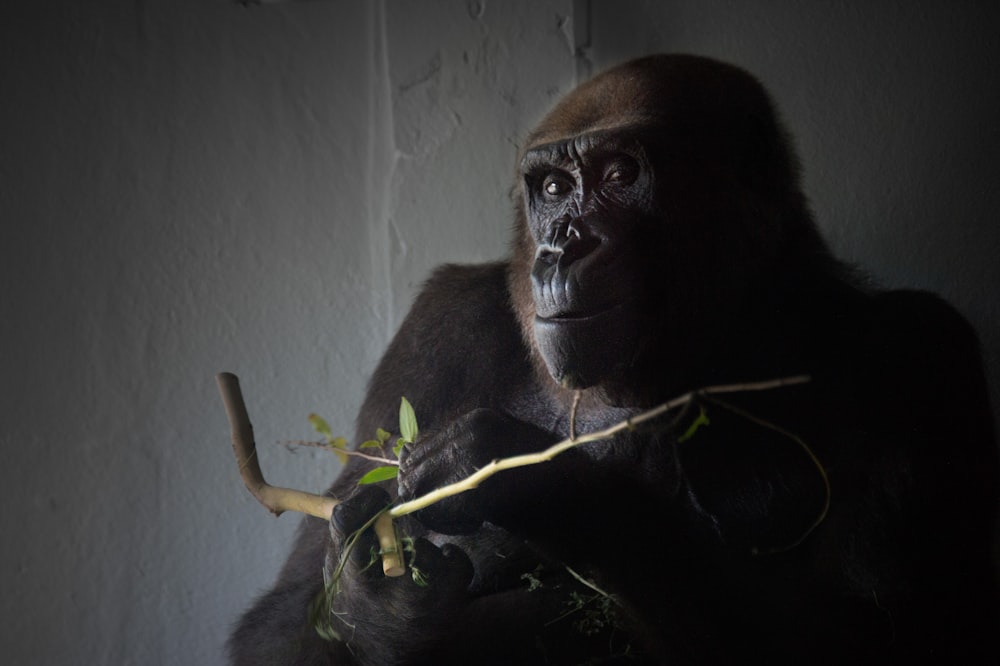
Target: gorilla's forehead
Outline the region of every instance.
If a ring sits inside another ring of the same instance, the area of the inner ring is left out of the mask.
[[[593,134],[630,133],[634,136],[642,129],[648,132],[653,125],[657,123],[657,118],[652,114],[630,112],[623,110],[617,113],[607,113],[596,115],[586,114],[590,117],[560,118],[555,123],[551,117],[538,126],[524,141],[525,151],[544,146],[568,141],[578,137]]]

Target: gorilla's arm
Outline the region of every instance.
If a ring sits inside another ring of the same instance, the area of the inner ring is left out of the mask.
[[[584,589],[561,568],[546,562],[520,539],[494,527],[482,526],[479,518],[468,537],[443,539],[415,520],[399,520],[404,535],[417,539],[416,567],[429,578],[427,587],[416,586],[409,578],[389,579],[366,569],[366,547],[354,547],[363,556],[345,569],[342,588],[334,603],[334,622],[351,626],[345,641],[359,663],[458,663],[474,655],[477,663],[577,663],[607,652],[616,642],[603,633],[587,636],[576,630],[573,621],[559,621],[574,590]],[[472,414],[487,412],[489,407],[512,409],[534,391],[532,368],[507,296],[507,264],[499,263],[476,266],[447,266],[437,270],[423,288],[373,376],[357,427],[360,434],[397,422],[400,396],[413,403],[422,434],[412,449],[450,461],[442,448],[449,433]],[[525,449],[535,450],[555,436],[536,426],[510,418],[507,429],[494,440],[507,456]],[[344,537],[372,513],[373,507],[356,505],[373,491],[365,491],[353,501],[338,508],[333,520],[331,557],[338,552]],[[467,561],[459,548],[470,554],[474,567],[471,585],[464,584]],[[356,478],[367,464],[352,459],[350,475]],[[524,575],[543,582],[533,589]],[[384,637],[391,630],[400,642]],[[350,511],[357,518],[343,520]]]
[[[503,381],[513,365],[499,362],[517,352],[509,346],[519,344],[514,323],[507,326],[513,337],[504,333],[505,267],[499,264],[466,268],[443,268],[429,281],[377,368],[358,419],[355,441],[368,440],[378,427],[392,429],[397,422],[400,398],[405,396],[415,404],[420,425],[426,430],[485,399],[495,381]],[[302,522],[292,553],[274,585],[241,619],[227,646],[235,664],[310,663],[363,663],[366,659],[353,657],[346,642],[325,642],[309,623],[309,609],[324,588],[324,562],[338,556],[346,527],[354,527],[355,520],[330,524],[309,517]],[[361,576],[356,562],[346,573],[348,584],[338,603],[367,618],[349,637],[369,652],[384,657],[379,646],[394,623],[391,610],[379,615],[372,606],[376,601],[388,609],[405,607],[414,601],[411,580],[393,580],[394,586],[367,575]],[[372,464],[353,457],[328,493],[347,502],[334,516],[350,513],[359,479]],[[439,584],[422,595],[443,591],[449,603],[458,603],[452,593]],[[443,618],[455,615],[444,603],[438,610]],[[428,639],[433,639],[430,627],[423,630]],[[425,543],[427,552],[437,549]],[[362,504],[362,512],[372,507]]]
[[[527,370],[527,352],[510,309],[506,283],[507,264],[498,262],[484,265],[447,265],[436,270],[421,291],[374,373],[358,420],[358,432],[368,436],[379,427],[390,429],[397,423],[400,398],[405,396],[414,407],[421,431],[430,431],[473,409],[507,399],[513,388],[524,383]]]
[[[231,663],[241,666],[263,666],[271,664],[305,664],[350,663],[333,661],[336,652],[342,652],[339,645],[333,645],[323,640],[309,623],[309,609],[323,588],[323,574],[322,565],[328,545],[328,527],[325,521],[310,517],[302,520],[291,555],[282,570],[274,587],[258,599],[252,608],[242,616],[227,645]]]
[[[608,650],[607,637],[580,635],[571,621],[553,622],[565,613],[574,584],[564,570],[539,570],[543,560],[519,539],[493,527],[447,544],[414,520],[399,520],[405,536],[415,538],[415,564],[429,584],[419,587],[410,576],[386,578],[377,566],[369,567],[374,541],[370,531],[362,532],[341,573],[341,586],[332,603],[332,626],[342,641],[323,641],[308,622],[308,610],[323,589],[324,574],[333,575],[346,539],[389,499],[376,488],[357,489],[356,481],[373,464],[353,457],[329,493],[346,501],[337,507],[330,525],[311,518],[305,521],[293,554],[275,585],[243,618],[229,645],[234,663],[335,663],[339,664],[456,663],[474,654],[478,663],[575,663]],[[519,330],[508,307],[505,264],[473,267],[448,266],[436,272],[417,299],[374,374],[358,420],[358,440],[369,437],[377,427],[390,428],[398,421],[399,400],[404,396],[414,405],[422,434],[416,449],[432,451],[437,434],[484,405],[508,403],[513,388],[524,384],[530,371]],[[462,550],[469,550],[475,565],[472,584],[468,584],[470,564]],[[524,573],[545,583],[532,591]],[[535,434],[547,440],[553,437],[538,428]]]

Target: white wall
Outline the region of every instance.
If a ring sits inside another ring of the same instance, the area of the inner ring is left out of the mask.
[[[995,362],[1000,353],[998,192],[993,165],[1000,154],[997,12],[968,3],[836,3],[613,2],[445,0],[430,2],[331,0],[245,8],[226,0],[55,1],[17,4],[0,23],[0,523],[0,640],[7,663],[219,663],[227,627],[276,573],[298,519],[270,517],[242,488],[228,446],[228,430],[212,377],[219,369],[237,372],[243,381],[265,471],[274,483],[321,490],[335,474],[335,461],[320,452],[288,453],[277,441],[311,436],[304,417],[317,410],[348,435],[367,377],[429,267],[444,261],[479,261],[504,254],[509,228],[508,191],[517,141],[575,78],[572,17],[592,12],[590,53],[595,69],[646,51],[687,50],[730,58],[757,72],[773,91],[799,141],[813,206],[837,249],[891,285],[931,287],[944,293],[978,324]]]
[[[297,517],[272,518],[242,487],[229,446],[228,429],[213,377],[229,369],[241,375],[265,473],[275,483],[322,491],[336,474],[335,458],[317,451],[288,452],[277,442],[311,436],[305,416],[318,410],[348,437],[370,372],[429,268],[442,261],[479,261],[505,253],[511,208],[507,196],[518,137],[572,82],[572,48],[567,36],[570,2],[306,2],[245,8],[227,0],[60,1],[16,4],[0,23],[0,313],[0,527],[0,640],[6,664],[219,664],[229,625],[275,575],[287,552]]]

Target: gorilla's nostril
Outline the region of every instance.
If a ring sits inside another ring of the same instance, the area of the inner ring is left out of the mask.
[[[573,235],[566,239],[561,248],[562,259],[560,263],[569,264],[590,254],[600,245],[600,240],[592,236],[582,236],[577,230],[573,230]]]
[[[574,238],[580,239],[582,236],[580,228],[583,224],[582,218],[576,218],[571,220],[565,231],[565,236],[569,239]]]
[[[563,252],[561,248],[550,245],[541,245],[537,247],[535,255],[535,261],[540,262],[546,265],[551,265],[556,262]]]

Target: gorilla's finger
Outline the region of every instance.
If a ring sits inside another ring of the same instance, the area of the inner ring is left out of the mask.
[[[336,537],[342,538],[358,530],[373,516],[388,505],[391,501],[387,491],[377,486],[365,486],[356,494],[335,507],[331,517],[331,525]]]
[[[474,574],[474,566],[470,558],[464,550],[452,543],[444,543],[440,550],[447,564],[447,577],[452,584],[462,589],[466,589],[472,581]]]
[[[410,562],[411,569],[439,592],[448,591],[464,591],[472,580],[473,566],[467,555],[459,547],[446,543],[441,549],[422,537],[414,540],[414,552]]]

